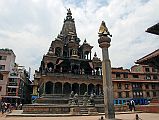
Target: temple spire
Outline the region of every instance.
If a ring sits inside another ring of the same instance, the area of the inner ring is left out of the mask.
[[[77,41],[78,44],[79,42],[77,39],[76,29],[75,25],[74,18],[72,18],[72,13],[70,9],[71,8],[67,9],[67,14],[65,20],[64,18],[64,23],[61,31],[60,34],[62,34],[63,38],[65,38],[64,42],[67,43],[68,43],[69,40],[70,42],[72,35],[74,39],[75,40]]]
[[[68,9],[67,10],[67,15],[65,21],[64,19],[64,23],[66,21],[70,21],[74,22],[74,18],[73,20],[72,15],[70,8]]]

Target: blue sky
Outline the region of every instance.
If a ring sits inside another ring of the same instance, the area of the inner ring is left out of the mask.
[[[71,8],[72,13],[75,20],[76,28],[78,37],[81,39],[81,45],[86,37],[87,42],[94,46],[92,53],[97,52],[97,56],[101,58],[101,50],[98,44],[98,30],[102,20],[104,20],[111,34],[113,35],[111,45],[109,51],[112,67],[120,67],[129,68],[134,65],[134,61],[155,50],[159,48],[158,36],[144,32],[147,28],[159,22],[159,10],[158,8],[159,4],[159,0],[92,0],[0,0],[0,48],[9,48],[13,50],[16,55],[16,62],[21,65],[23,65],[27,68],[32,67],[32,75],[35,69],[38,69],[41,60],[43,55],[47,53],[52,40],[54,40],[60,32],[62,28],[63,22],[67,12],[67,8]]]

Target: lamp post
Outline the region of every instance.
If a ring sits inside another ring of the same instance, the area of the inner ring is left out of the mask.
[[[114,101],[113,88],[111,73],[111,66],[109,58],[108,48],[110,47],[111,38],[110,38],[111,36],[106,26],[104,21],[102,21],[99,31],[99,40],[98,38],[99,47],[102,48],[102,54],[103,58],[102,65],[103,79],[103,83],[104,99],[105,116],[105,118],[108,120],[114,120],[115,118],[114,104],[113,101]],[[110,37],[107,36],[109,35]]]

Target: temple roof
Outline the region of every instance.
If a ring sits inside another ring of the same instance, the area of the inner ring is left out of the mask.
[[[156,24],[150,27],[146,30],[146,32],[154,34],[159,35],[159,23]]]
[[[159,49],[158,49],[153,52],[141,58],[134,63],[140,64],[143,64],[152,66],[156,68],[159,68]]]

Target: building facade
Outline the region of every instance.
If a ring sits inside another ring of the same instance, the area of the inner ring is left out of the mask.
[[[29,79],[29,74],[23,66],[19,66],[19,65],[15,63],[15,59],[16,57],[13,51],[9,49],[1,49],[0,52],[0,87],[0,95],[2,100],[8,102],[15,104],[16,102],[20,103],[21,102],[27,103],[30,102],[31,87],[30,85],[31,83]]]
[[[85,40],[81,46],[80,41],[77,35],[76,31],[75,22],[72,16],[70,9],[68,9],[67,15],[65,19],[64,18],[64,23],[61,31],[59,35],[52,42],[48,51],[46,55],[43,56],[39,70],[35,70],[33,96],[38,96],[37,102],[43,99],[45,103],[49,103],[49,96],[56,99],[58,95],[63,99],[69,100],[69,96],[72,91],[80,96],[82,96],[87,92],[88,95],[94,94],[97,98],[103,96],[102,73],[102,63],[95,53],[93,59],[91,51],[93,47]],[[130,69],[116,68],[112,68],[112,75],[114,90],[114,104],[124,104],[127,100],[134,99],[137,104],[145,104],[145,99],[155,98],[159,96],[159,71],[153,68],[146,65],[135,65]]]
[[[10,71],[12,71],[12,69],[14,66],[16,56],[15,55],[13,51],[9,49],[0,49],[0,95],[6,95],[7,91],[7,86],[6,88],[7,84]]]

